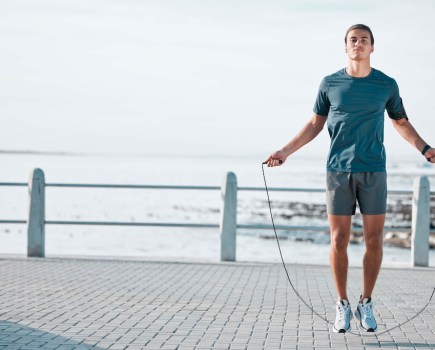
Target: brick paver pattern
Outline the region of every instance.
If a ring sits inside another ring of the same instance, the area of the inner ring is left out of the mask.
[[[179,349],[220,349],[224,350],[261,349],[362,349],[435,349],[435,300],[417,317],[407,324],[388,333],[378,336],[361,332],[354,319],[351,328],[360,335],[332,333],[330,325],[312,313],[296,296],[289,285],[282,265],[261,263],[190,263],[48,258],[40,259],[2,258],[0,262],[0,349],[22,350],[43,349],[112,349]],[[392,327],[414,315],[425,305],[435,285],[435,269],[394,269],[382,268],[374,295],[376,315],[380,331]],[[333,322],[335,315],[335,290],[329,266],[288,265],[290,275],[299,292],[320,313]],[[361,268],[350,268],[348,280],[350,302],[354,310],[361,290],[362,272]]]

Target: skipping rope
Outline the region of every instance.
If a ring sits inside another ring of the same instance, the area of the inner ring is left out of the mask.
[[[325,317],[314,310],[314,309],[299,293],[293,284],[289,275],[286,265],[284,261],[280,244],[278,236],[276,230],[270,202],[269,192],[267,184],[266,179],[264,168],[265,163],[262,163],[262,170],[264,183],[267,196],[268,203],[270,215],[271,220],[277,244],[283,267],[287,276],[288,281],[291,287],[296,295],[310,311],[328,324],[335,325]],[[435,292],[435,287],[428,301],[424,307],[413,316],[395,326],[381,332],[373,332],[375,333],[368,332],[367,335],[378,336],[400,327],[404,325],[412,320],[421,314],[427,307],[430,303]],[[350,331],[345,332],[348,333],[360,336],[362,334]]]

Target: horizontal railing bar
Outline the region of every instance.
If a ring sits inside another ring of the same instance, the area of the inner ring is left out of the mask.
[[[25,220],[0,220],[0,224],[25,224],[28,222]]]
[[[202,228],[219,228],[219,224],[194,223],[191,224],[187,223],[172,223],[150,222],[114,222],[92,221],[73,221],[49,220],[44,222],[46,224],[59,225],[80,225],[103,226],[141,226],[164,227],[179,227]]]
[[[220,190],[221,186],[190,186],[168,185],[139,185],[117,184],[90,184],[56,183],[46,183],[45,187],[55,187],[78,188],[113,188],[136,189],[163,189],[186,190]],[[272,187],[267,189],[270,191],[283,192],[297,192],[320,193],[327,191],[323,188],[298,188],[276,187]],[[27,187],[28,183],[16,182],[1,182],[0,186],[9,187]],[[238,187],[238,190],[243,191],[265,191],[264,187],[245,187]],[[404,194],[408,195],[414,192],[410,190],[388,190],[388,194]],[[435,191],[431,191],[429,195],[435,195]]]
[[[0,186],[11,187],[15,186],[26,187],[28,186],[28,183],[16,182],[2,182],[1,181]]]
[[[330,230],[329,226],[293,226],[279,225],[275,225],[276,230],[288,230],[311,231],[328,231]],[[239,224],[236,228],[247,229],[258,229],[273,230],[273,225],[253,224]],[[411,227],[384,227],[384,231],[407,232],[411,230]],[[363,232],[363,227],[352,227],[351,230],[355,232]],[[431,230],[430,232],[435,232],[435,230]]]
[[[186,223],[172,223],[150,222],[113,222],[91,221],[73,221],[49,220],[44,222],[46,224],[61,225],[80,225],[103,226],[137,226],[160,227],[175,227],[206,228],[219,228],[219,224],[193,223],[192,224]],[[288,230],[311,231],[329,231],[329,226],[297,226],[275,225],[276,230]],[[256,229],[273,230],[273,225],[253,224],[238,224],[236,228],[247,229]],[[406,232],[411,230],[411,227],[384,227],[384,231]],[[0,224],[26,224],[27,220],[0,220]],[[363,232],[363,227],[352,227],[351,230],[357,232]],[[429,233],[435,233],[435,229],[431,229]]]
[[[325,189],[317,188],[295,188],[275,187],[268,188],[269,191],[274,191],[295,192],[325,192]],[[265,187],[238,187],[237,189],[241,191],[265,191]]]
[[[277,187],[268,188],[269,192],[270,191],[295,192],[302,192],[315,193],[319,192],[323,193],[327,192],[325,188],[297,188]],[[243,191],[265,191],[265,187],[238,187],[238,190]],[[411,194],[414,192],[411,190],[388,190],[389,195],[390,194]],[[431,195],[435,195],[435,190],[434,192],[430,192]]]
[[[59,187],[82,188],[114,188],[137,189],[164,189],[187,190],[219,190],[222,188],[218,186],[188,186],[166,185],[130,185],[124,184],[126,185],[120,184],[77,184],[55,183],[46,183],[45,186],[48,187]]]
[[[327,226],[295,226],[279,225],[275,225],[276,230],[301,230],[324,231],[328,231],[331,229]],[[239,224],[238,223],[237,228],[246,229],[262,229],[273,230],[273,226],[271,225],[257,224]]]
[[[397,194],[412,195],[413,193],[413,191],[411,190],[387,190],[387,193],[390,194]],[[431,192],[430,194],[434,194],[435,196],[435,192]]]

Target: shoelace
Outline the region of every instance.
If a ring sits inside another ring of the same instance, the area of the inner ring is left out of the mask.
[[[368,304],[362,304],[362,307],[367,318],[373,320],[373,312],[372,303]]]
[[[337,304],[337,306],[339,313],[339,319],[341,320],[345,319],[345,315],[346,311],[349,306],[350,305],[345,305],[341,304],[341,302]]]
[[[344,318],[344,313],[345,315],[344,308],[342,305],[338,305],[339,314],[340,318],[340,320]]]

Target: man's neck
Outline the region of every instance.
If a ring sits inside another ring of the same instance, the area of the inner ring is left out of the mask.
[[[346,71],[350,76],[357,77],[359,78],[368,76],[371,72],[370,60],[362,61],[354,61],[350,60],[348,64]]]

